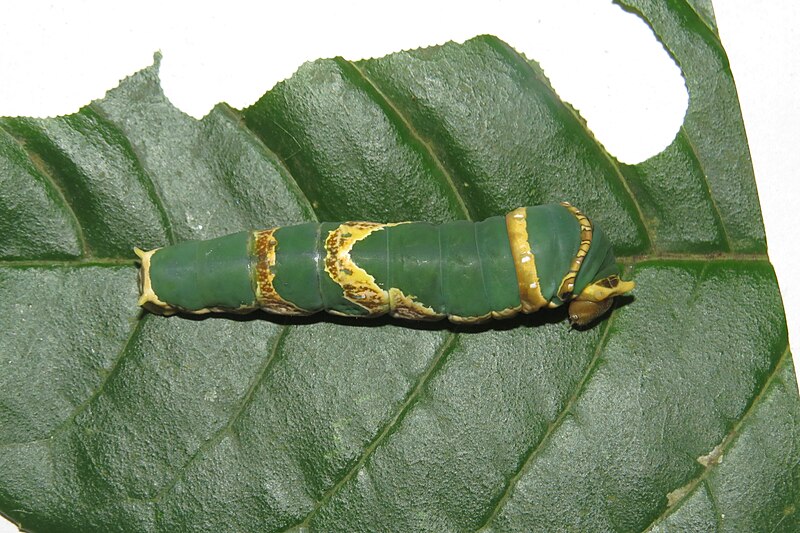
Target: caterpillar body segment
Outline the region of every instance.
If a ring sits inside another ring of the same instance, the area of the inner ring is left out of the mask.
[[[456,221],[436,225],[424,222],[382,223],[369,222],[313,223],[242,232],[204,241],[190,241],[145,252],[135,248],[141,260],[139,304],[158,313],[247,312],[258,308],[276,314],[303,315],[324,311],[339,315],[372,317],[386,314],[410,320],[448,319],[457,323],[474,323],[570,304],[570,321],[578,326],[590,323],[610,309],[613,298],[634,288],[633,282],[621,280],[610,243],[600,229],[574,207],[565,203],[522,208],[478,222]]]

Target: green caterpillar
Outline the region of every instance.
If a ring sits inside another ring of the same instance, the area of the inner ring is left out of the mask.
[[[522,208],[480,222],[456,221],[436,225],[422,222],[386,223],[361,222],[309,223],[257,231],[247,231],[205,241],[190,241],[145,252],[134,249],[141,260],[139,304],[156,313],[171,314],[176,312],[205,313],[213,311],[244,312],[259,309],[278,314],[307,315],[323,310],[338,315],[371,317],[386,314],[411,320],[435,320],[445,318],[457,323],[477,323],[492,318],[503,318],[569,303],[569,319],[573,325],[587,325],[610,309],[614,297],[634,289],[634,282],[621,280],[612,249],[603,232],[575,207],[565,203]]]

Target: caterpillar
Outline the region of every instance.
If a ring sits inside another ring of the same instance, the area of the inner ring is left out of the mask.
[[[501,319],[567,304],[571,324],[584,327],[611,309],[614,297],[634,289],[633,281],[622,281],[608,237],[580,211],[567,202],[514,209],[506,215],[475,222],[461,220],[439,224],[420,222],[380,223],[368,222],[310,223],[237,233],[205,241],[189,241],[148,251],[134,249],[142,264],[139,273],[140,305],[159,314],[225,312],[247,312],[257,309],[284,315],[307,315],[324,310],[335,315],[373,317],[385,314],[410,320],[436,320],[446,318],[455,323],[479,323],[492,318]]]

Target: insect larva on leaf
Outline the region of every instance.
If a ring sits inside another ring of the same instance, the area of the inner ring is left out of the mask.
[[[385,223],[363,222],[311,223],[254,231],[247,231],[205,241],[190,241],[149,251],[134,249],[141,260],[139,305],[165,315],[177,313],[244,312],[259,309],[278,314],[307,315],[323,310],[337,315],[374,317],[385,314],[410,320],[438,320],[446,317],[455,323],[478,323],[491,318],[504,318],[568,304],[571,324],[585,326],[604,314],[612,305],[614,297],[634,289],[634,282],[621,280],[611,246],[603,232],[575,207],[564,203],[521,208],[480,222],[458,221],[436,224],[421,222]]]

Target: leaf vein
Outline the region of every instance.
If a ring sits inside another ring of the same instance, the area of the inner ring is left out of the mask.
[[[721,213],[714,196],[711,191],[710,184],[708,180],[708,176],[700,159],[699,154],[695,146],[684,125],[681,124],[678,135],[682,136],[689,148],[692,157],[700,169],[703,180],[705,191],[709,199],[715,218],[719,224],[721,230],[725,245],[728,251],[733,251],[733,246]]]
[[[346,483],[359,471],[377,448],[393,430],[397,427],[419,398],[420,394],[437,372],[444,360],[455,347],[458,334],[451,331],[441,345],[425,371],[420,377],[395,414],[368,444],[359,458],[329,490],[316,503],[312,509],[301,522],[290,525],[282,531],[287,531],[295,528],[306,529],[310,522],[320,509],[325,506]]]
[[[360,76],[373,92],[371,95],[374,100],[380,99],[392,112],[402,125],[423,148],[426,154],[436,167],[448,188],[452,190],[460,208],[467,220],[473,220],[474,218],[465,200],[463,193],[459,189],[451,173],[447,170],[442,161],[437,155],[429,140],[425,140],[395,103],[372,81],[364,70],[352,61],[336,58],[339,63],[351,69]]]
[[[701,23],[704,27],[708,29],[710,33],[714,36],[715,41],[717,42],[720,47],[723,46],[719,38],[718,33],[714,28],[710,26],[706,18],[702,16],[692,4],[686,0],[683,0],[683,2],[687,7]]]
[[[231,414],[226,424],[205,440],[181,467],[177,469],[176,474],[152,497],[145,500],[156,504],[176,486],[179,481],[184,478],[191,465],[207,451],[214,448],[227,435],[232,431],[234,426],[240,419],[252,401],[255,392],[265,379],[282,346],[291,325],[283,325],[277,336],[270,352],[257,372],[253,380],[248,387],[239,404]]]
[[[75,410],[71,416],[51,433],[51,437],[68,427],[70,422],[74,422],[81,413],[87,409],[92,402],[102,394],[108,384],[119,372],[123,362],[130,353],[129,349],[135,340],[141,333],[145,321],[152,315],[146,313],[141,318],[137,320],[125,344],[120,351],[111,368],[94,393]]]
[[[723,519],[723,515],[720,510],[716,496],[713,491],[712,486],[706,478],[703,483],[713,510],[715,514],[717,521],[718,530],[722,529]]]
[[[652,261],[669,261],[673,260],[688,261],[701,261],[705,262],[730,260],[737,261],[769,261],[768,255],[761,253],[752,254],[746,253],[711,253],[707,254],[687,253],[677,253],[662,252],[650,254],[639,254],[628,256],[616,256],[617,261],[624,264],[633,264]]]
[[[542,438],[528,451],[517,470],[509,479],[503,491],[481,525],[475,531],[484,531],[497,515],[510,497],[519,481],[556,431],[560,428],[569,413],[579,398],[581,393],[593,374],[598,365],[608,339],[612,323],[616,316],[614,312],[606,322],[603,333],[598,341],[595,351],[581,378],[578,382],[572,394],[548,428]]]
[[[26,142],[4,125],[4,121],[0,121],[0,130],[6,133],[19,147],[27,156],[28,160],[40,176],[45,180],[67,211],[73,222],[75,232],[81,247],[81,252],[83,256],[91,256],[91,252],[86,237],[85,231],[76,213],[63,188],[55,176],[42,157],[31,149]]]
[[[716,457],[722,457],[730,446],[735,442],[741,431],[742,426],[749,418],[769,391],[772,384],[777,378],[790,356],[790,352],[788,342],[787,345],[760,389],[753,398],[750,404],[734,424],[731,430],[713,450]],[[697,477],[680,486],[688,488],[683,494],[645,527],[642,532],[650,531],[682,506],[688,499],[707,478],[719,461],[710,460]]]
[[[98,266],[105,267],[128,266],[135,266],[136,259],[88,257],[72,260],[60,260],[56,259],[50,260],[46,259],[36,260],[16,259],[4,260],[0,260],[0,268],[27,268],[50,267],[91,267]]]
[[[154,181],[146,170],[141,158],[128,138],[110,117],[98,106],[93,102],[86,106],[107,124],[116,128],[119,133],[120,137],[126,141],[125,147],[130,155],[137,170],[136,174],[145,191],[152,202],[158,213],[165,230],[169,243],[173,244],[177,241],[172,221],[167,212],[164,201]]]
[[[259,136],[256,132],[249,127],[238,109],[233,108],[227,104],[221,103],[216,107],[222,112],[223,116],[230,120],[238,129],[248,135],[261,149],[267,157],[277,168],[280,177],[289,190],[298,200],[301,204],[302,211],[307,214],[315,221],[319,220],[308,195],[300,186],[283,157],[268,146],[263,138]]]
[[[126,342],[120,351],[112,364],[111,368],[95,390],[86,400],[76,407],[68,417],[43,437],[24,442],[8,443],[3,444],[0,449],[5,447],[32,444],[49,440],[64,431],[73,424],[79,415],[88,408],[91,403],[104,391],[106,386],[118,373],[123,361],[130,352],[129,349],[134,339],[140,334],[142,325],[150,313],[137,320]]]

